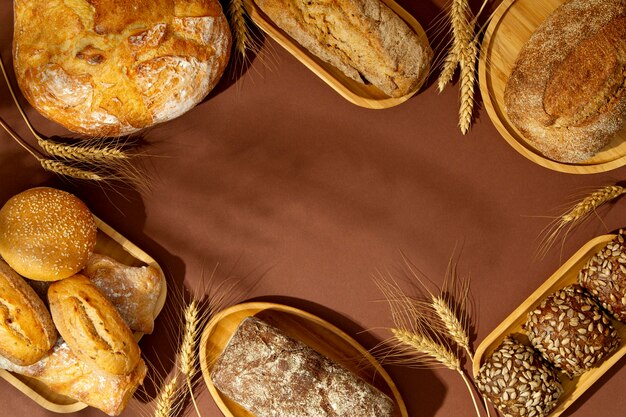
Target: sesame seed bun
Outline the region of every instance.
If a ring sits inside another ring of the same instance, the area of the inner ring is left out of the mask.
[[[69,277],[80,271],[85,265],[95,246],[97,230],[94,217],[84,203],[72,194],[57,189],[41,187],[27,190],[11,198],[0,210],[0,255],[19,274],[30,279],[42,281],[54,281]]]

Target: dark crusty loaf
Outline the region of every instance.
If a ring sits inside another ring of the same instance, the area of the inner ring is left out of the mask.
[[[529,313],[525,327],[532,345],[551,363],[562,370],[568,377],[572,378],[581,374],[598,364],[619,346],[620,338],[609,318],[579,285],[571,285],[555,292],[549,296],[534,310]]]
[[[432,57],[432,51],[427,43],[423,40],[396,14],[379,0],[256,0],[255,2],[270,19],[290,36],[316,56],[338,68],[347,76],[359,82],[368,82],[376,86],[389,96],[400,97],[412,92],[425,78],[429,70]]]
[[[511,337],[507,337],[503,341],[485,361],[481,367],[477,376],[476,382],[479,389],[505,416],[520,417],[546,417],[555,406],[563,391],[562,387],[555,372],[532,347],[524,345]]]
[[[576,163],[590,158],[608,144],[612,137],[623,128],[626,117],[626,0],[570,0],[553,12],[535,32],[521,50],[505,89],[505,106],[509,118],[528,140],[547,157],[561,162]]]
[[[600,304],[604,308],[618,320],[626,323],[626,245],[624,235],[624,231],[620,230],[619,234],[604,247],[595,254],[587,263],[580,272],[578,276],[579,284],[589,292]]]
[[[395,404],[384,394],[366,383],[344,368],[318,353],[301,342],[288,336],[278,329],[252,316],[242,322],[212,370],[211,379],[219,390],[257,417],[389,417],[394,415]]]

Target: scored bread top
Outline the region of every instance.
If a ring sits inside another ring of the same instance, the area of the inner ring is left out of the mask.
[[[626,0],[570,0],[553,12],[536,30],[521,50],[505,89],[505,107],[509,118],[531,144],[547,157],[558,161],[571,163],[580,162],[590,158],[608,144],[613,135],[622,129],[626,118]]]
[[[34,0],[15,0],[14,5],[15,21],[14,44],[14,63],[19,86],[30,103],[45,116],[76,132],[96,136],[120,136],[177,117],[201,101],[216,84],[226,65],[230,51],[230,31],[218,0],[52,0],[43,2]]]

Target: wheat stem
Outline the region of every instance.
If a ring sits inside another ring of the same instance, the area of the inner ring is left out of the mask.
[[[162,388],[156,400],[155,410],[154,417],[170,417],[173,409],[175,396],[176,394],[178,379],[176,375],[173,379],[164,386]]]
[[[461,376],[466,385],[472,399],[473,404],[475,408],[476,413],[478,417],[482,417],[481,416],[474,392],[472,385],[467,377],[463,371],[460,371]],[[487,413],[489,414],[489,412],[487,409]],[[483,400],[485,400],[484,398],[483,396]]]

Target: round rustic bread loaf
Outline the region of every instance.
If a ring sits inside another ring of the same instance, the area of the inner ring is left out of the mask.
[[[47,1],[19,0],[14,2],[15,27],[14,36],[14,63],[17,80],[25,98],[42,114],[75,132],[93,136],[118,136],[132,133],[179,116],[200,102],[216,84],[223,72],[229,58],[231,38],[228,23],[217,0],[94,0],[74,1],[52,0]]]
[[[580,375],[597,364],[616,349],[620,342],[620,337],[610,321],[608,316],[585,292],[579,285],[571,285],[555,292],[542,301],[539,306],[528,314],[525,326],[531,343],[548,361],[561,370],[570,378]]]
[[[97,229],[94,217],[84,203],[72,194],[52,188],[41,187],[31,189],[16,195],[7,201],[0,211],[0,255],[13,269],[26,278],[43,281],[54,281],[68,277],[80,271],[85,265],[95,246]]]
[[[543,417],[548,415],[555,406],[563,390],[555,372],[532,347],[524,345],[511,337],[506,337],[501,344],[485,361],[481,367],[476,379],[477,387],[505,416],[518,417]]]
[[[590,259],[579,273],[578,278],[579,284],[589,292],[600,304],[604,308],[616,319],[626,323],[626,248],[624,236],[624,231],[621,229],[616,237]]]
[[[548,158],[567,163],[581,162],[590,158],[608,144],[613,136],[624,127],[626,119],[626,89],[624,68],[626,64],[626,3],[622,0],[570,0],[554,11],[535,31],[520,52],[504,92],[505,106],[508,117],[534,147]]]

